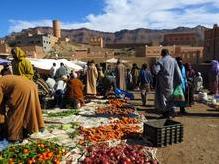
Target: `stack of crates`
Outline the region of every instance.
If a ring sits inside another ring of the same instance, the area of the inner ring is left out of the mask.
[[[152,143],[154,147],[164,147],[170,145],[179,143],[183,142],[183,125],[179,122],[167,119],[161,119],[157,120],[151,120],[147,122],[144,123],[144,129],[143,136],[144,138]]]

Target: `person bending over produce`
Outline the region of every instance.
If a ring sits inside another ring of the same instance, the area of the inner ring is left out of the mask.
[[[1,77],[0,78],[0,106],[1,106],[0,110],[1,112],[5,110],[5,111],[5,116],[7,111],[7,116],[5,121],[6,127],[7,139],[12,142],[18,141],[22,140],[24,136],[24,132],[29,133],[38,132],[44,129],[44,123],[41,110],[38,94],[37,88],[33,81],[29,80],[23,76],[9,75]],[[10,108],[7,110],[4,109],[6,104]]]
[[[84,97],[83,92],[84,86],[82,82],[77,78],[77,74],[74,72],[69,76],[71,76],[69,81],[68,81],[65,95],[64,104],[66,105],[70,105],[72,107],[77,109],[84,105]]]

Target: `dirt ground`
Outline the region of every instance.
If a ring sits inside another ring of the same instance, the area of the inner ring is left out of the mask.
[[[157,155],[158,159],[161,164],[214,164],[219,163],[219,109],[214,109],[207,106],[199,103],[195,103],[195,105],[191,107],[187,108],[188,114],[183,116],[179,116],[173,119],[182,123],[184,127],[184,140],[182,143],[169,146],[162,148],[158,148]],[[141,107],[140,94],[136,91],[135,95],[137,99],[132,102],[139,108],[139,113],[144,113],[147,119],[154,119],[160,116],[154,113],[154,93],[149,94],[148,98],[147,107]]]

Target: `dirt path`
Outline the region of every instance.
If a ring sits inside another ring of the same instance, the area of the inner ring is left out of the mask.
[[[211,108],[203,104],[197,104],[192,107],[187,109],[188,115],[183,116],[174,118],[175,120],[181,122],[184,127],[184,142],[179,144],[174,145],[163,148],[158,148],[157,156],[161,164],[215,164],[219,163],[219,111]],[[147,119],[150,119],[158,117],[158,115],[153,113],[154,109],[153,105],[154,95],[150,93],[149,98],[148,104],[147,108],[139,106],[141,103],[139,99],[132,102],[139,107],[139,112],[144,113]],[[137,92],[136,97],[140,98]]]

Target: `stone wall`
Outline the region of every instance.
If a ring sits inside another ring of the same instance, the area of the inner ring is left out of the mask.
[[[24,50],[28,57],[32,58],[36,58],[40,59],[44,57],[45,55],[44,51],[43,51],[42,47],[38,46],[22,46],[20,47],[23,51]]]
[[[204,46],[204,60],[208,61],[216,59],[219,60],[219,27],[216,25],[214,25],[213,29],[206,30],[204,34],[205,35]]]

